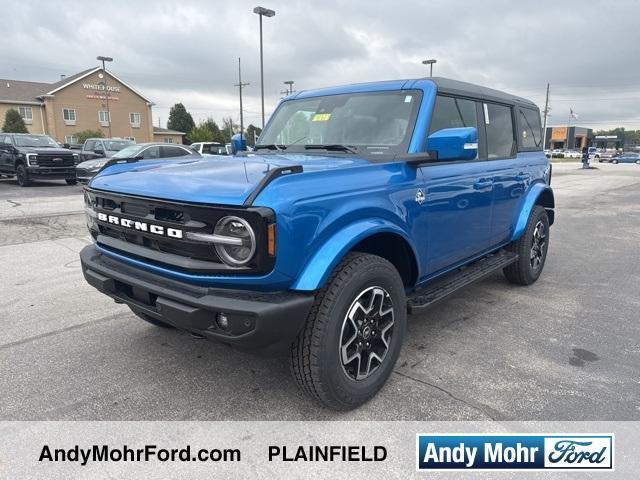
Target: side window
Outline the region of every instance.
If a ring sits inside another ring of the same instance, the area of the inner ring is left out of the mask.
[[[540,116],[537,110],[526,108],[519,108],[517,118],[518,130],[520,149],[524,151],[533,150],[542,150],[542,132]]]
[[[86,141],[84,149],[87,151],[93,151],[95,148],[95,141],[91,140],[87,140],[89,141]]]
[[[143,158],[146,159],[155,159],[159,158],[159,147],[157,146],[153,146],[148,148],[142,153]]]
[[[430,125],[429,134],[448,128],[472,127],[478,129],[478,116],[476,102],[472,100],[438,95],[436,100]]]
[[[164,158],[173,157],[177,157],[181,156],[188,155],[189,153],[183,149],[178,147],[168,146],[162,146],[160,147],[161,153],[161,157]]]
[[[475,102],[471,100],[437,95],[436,101],[431,121],[429,134],[446,128],[473,127],[477,128],[477,118]]]
[[[486,131],[488,160],[512,157],[515,152],[515,140],[511,107],[503,105],[489,103],[485,103],[484,108],[485,125]]]
[[[7,135],[4,139],[4,143],[7,145],[12,145],[12,141],[11,136]]]

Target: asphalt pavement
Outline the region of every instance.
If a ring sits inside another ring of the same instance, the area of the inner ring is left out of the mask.
[[[194,338],[185,333],[152,327],[89,286],[82,277],[78,253],[90,241],[85,228],[81,187],[52,182],[21,189],[14,180],[0,179],[0,420],[228,420],[309,420],[640,420],[640,166],[597,164],[595,169],[581,171],[577,163],[554,164],[553,182],[556,198],[556,223],[551,230],[549,257],[540,281],[529,287],[512,286],[499,273],[460,292],[422,314],[409,317],[408,335],[395,371],[384,389],[369,403],[350,413],[335,413],[315,404],[297,389],[282,358],[271,358]]]

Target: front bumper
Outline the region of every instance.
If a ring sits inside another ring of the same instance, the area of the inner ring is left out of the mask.
[[[27,170],[29,178],[33,178],[35,179],[39,178],[44,179],[75,179],[76,177],[75,167],[71,166],[69,167],[28,167]]]
[[[171,279],[127,265],[100,252],[93,244],[84,248],[80,254],[83,273],[88,283],[117,302],[123,303],[176,327],[205,337],[248,348],[282,352],[289,345],[302,328],[314,300],[313,294],[290,292],[271,293],[202,287]],[[230,322],[227,329],[221,329],[216,320],[219,313],[224,313]]]

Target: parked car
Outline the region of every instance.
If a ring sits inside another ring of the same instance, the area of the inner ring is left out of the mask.
[[[190,148],[193,150],[203,155],[228,155],[228,153],[225,144],[216,142],[198,142],[190,144]]]
[[[547,149],[543,151],[545,152],[544,153],[547,158],[551,158],[552,155],[551,150]]]
[[[103,158],[84,161],[77,165],[76,170],[76,179],[82,183],[88,183],[98,171],[106,165],[109,160],[117,160],[121,161],[136,160],[164,159],[178,157],[188,157],[199,158],[202,156],[183,145],[160,143],[142,143],[140,144],[132,144],[125,148],[117,152],[111,158]]]
[[[582,153],[578,150],[573,149],[571,150],[565,150],[564,153],[564,158],[580,159],[582,157]]]
[[[601,153],[601,149],[600,149],[596,147],[589,147],[588,149],[589,159],[591,160],[595,160],[593,159],[599,160]]]
[[[630,153],[625,153],[613,158],[612,158],[611,162],[615,164],[622,163],[635,163],[640,164],[640,153],[628,152]]]
[[[597,160],[601,163],[606,162],[611,162],[615,164],[614,159],[620,155],[620,152],[616,151],[610,151],[605,151],[601,153],[599,159]]]
[[[84,143],[80,155],[80,160],[85,161],[100,158],[109,158],[128,146],[135,144],[133,141],[119,138],[89,138]]]
[[[87,282],[154,326],[183,329],[198,336],[248,348],[287,352],[295,380],[303,390],[328,407],[341,410],[355,408],[373,397],[392,373],[406,333],[408,313],[424,309],[464,286],[501,269],[510,282],[526,286],[538,280],[545,263],[554,213],[550,163],[543,152],[539,109],[533,102],[495,90],[448,79],[431,78],[373,83],[299,92],[280,101],[253,151],[215,161],[185,162],[182,158],[144,166],[134,163],[107,166],[85,190],[87,221],[94,243],[81,251],[82,270]]]
[[[11,176],[16,176],[18,184],[23,187],[30,186],[33,180],[49,180],[64,179],[66,183],[72,185],[76,183],[75,166],[78,162],[78,154],[62,147],[48,135],[32,134],[0,133],[0,173]]]

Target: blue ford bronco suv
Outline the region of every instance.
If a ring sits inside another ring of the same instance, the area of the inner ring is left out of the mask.
[[[510,282],[526,286],[538,280],[545,262],[554,210],[550,164],[543,152],[539,109],[527,99],[446,78],[378,82],[298,92],[281,101],[253,151],[217,158],[109,162],[85,189],[87,220],[94,243],[81,251],[82,270],[88,283],[154,325],[182,329],[196,335],[247,348],[287,352],[295,380],[304,391],[332,409],[352,409],[372,398],[388,379],[400,352],[409,313],[421,311],[452,292],[499,269]]]

